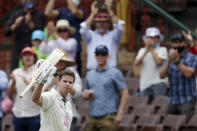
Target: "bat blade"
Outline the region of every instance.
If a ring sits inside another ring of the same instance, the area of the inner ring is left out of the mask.
[[[50,73],[55,67],[55,66],[58,62],[63,56],[64,54],[61,50],[57,49],[56,49],[46,58],[48,59],[44,60],[40,67],[33,73],[31,82],[30,83],[26,88],[20,95],[20,96],[18,97],[23,98],[25,95],[31,88],[35,83],[38,83],[47,77],[48,77],[48,76]]]

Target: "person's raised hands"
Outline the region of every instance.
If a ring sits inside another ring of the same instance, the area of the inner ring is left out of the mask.
[[[24,18],[23,16],[18,16],[20,17],[16,18],[15,23],[16,26],[19,26]]]
[[[98,2],[96,1],[94,1],[91,6],[91,14],[92,12],[95,16],[98,12],[98,8],[96,7]]]

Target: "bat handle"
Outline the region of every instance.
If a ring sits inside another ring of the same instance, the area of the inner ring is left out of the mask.
[[[25,97],[24,96],[31,88],[35,83],[35,80],[32,80],[31,82],[20,95],[19,97],[21,98]]]

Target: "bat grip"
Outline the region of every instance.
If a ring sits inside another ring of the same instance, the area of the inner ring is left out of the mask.
[[[24,96],[31,88],[35,83],[37,81],[33,80],[31,82],[20,95],[19,97],[21,98],[25,97]]]

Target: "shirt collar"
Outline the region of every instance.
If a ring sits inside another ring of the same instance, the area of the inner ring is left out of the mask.
[[[95,33],[96,33],[100,35],[100,34],[96,28]],[[109,30],[107,30],[104,35],[108,34],[109,32]]]
[[[34,64],[28,68],[27,72],[31,71],[35,68],[35,64]],[[22,68],[24,71],[24,66]]]
[[[100,71],[98,71],[98,68],[96,68],[96,71],[99,72],[103,72],[109,69],[109,66],[107,65],[106,64],[105,68]]]

